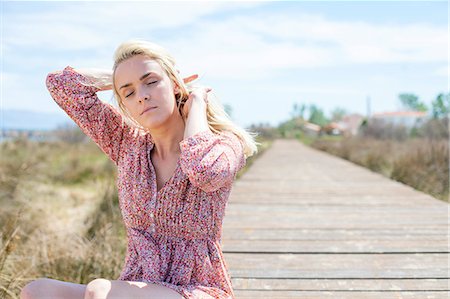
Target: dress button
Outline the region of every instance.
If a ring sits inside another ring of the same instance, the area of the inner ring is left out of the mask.
[[[154,214],[152,213],[150,213],[150,217],[153,218],[154,216]]]

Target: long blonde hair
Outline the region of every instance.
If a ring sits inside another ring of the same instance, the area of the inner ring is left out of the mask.
[[[185,83],[176,67],[176,63],[174,59],[165,49],[158,45],[144,40],[134,39],[125,42],[119,45],[114,54],[113,79],[117,67],[120,63],[136,55],[144,55],[158,62],[165,71],[169,77],[179,88],[180,92],[175,95],[178,110],[182,113],[184,104],[194,86],[192,83]],[[244,147],[244,153],[246,159],[258,152],[257,146],[258,142],[254,141],[257,133],[247,131],[234,123],[224,109],[222,105],[214,95],[210,91],[207,106],[207,120],[210,130],[215,133],[219,133],[223,131],[230,131],[237,135],[241,141]],[[137,127],[143,129],[139,123],[131,117],[120,98],[113,80],[113,92],[118,105],[128,123]]]

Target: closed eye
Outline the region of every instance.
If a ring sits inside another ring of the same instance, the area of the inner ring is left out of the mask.
[[[125,98],[126,98],[132,95],[134,92],[131,92],[131,93],[125,96]]]
[[[155,81],[147,83],[147,85],[150,85],[154,83],[157,83],[157,81]]]

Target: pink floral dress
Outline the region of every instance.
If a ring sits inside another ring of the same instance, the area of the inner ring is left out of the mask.
[[[155,170],[150,158],[150,152],[154,145],[151,135],[124,123],[121,115],[114,106],[101,101],[96,94],[97,88],[80,84],[88,80],[68,65],[63,71],[51,73],[47,76],[46,85],[53,99],[100,148],[118,167],[117,183],[120,208],[127,231],[128,244],[125,262],[119,280],[141,281],[163,285],[176,291],[186,298],[235,298],[230,277],[221,248],[222,225],[228,198],[237,172],[245,165],[242,142],[235,135],[227,130],[217,135],[209,130],[200,132],[181,141],[180,145],[181,153],[174,174],[158,192],[157,188]]]

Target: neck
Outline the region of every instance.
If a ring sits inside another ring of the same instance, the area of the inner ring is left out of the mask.
[[[181,151],[180,150],[179,143],[183,140],[184,136],[185,123],[180,115],[175,116],[170,118],[170,120],[161,127],[152,129],[150,133],[154,142],[153,154],[162,160],[170,159],[174,155],[179,155]]]

